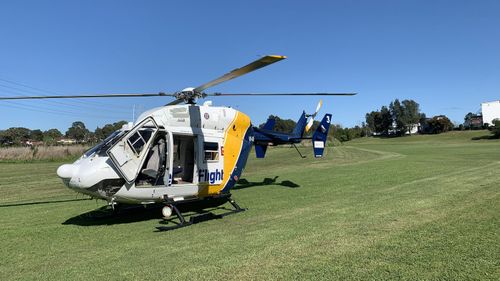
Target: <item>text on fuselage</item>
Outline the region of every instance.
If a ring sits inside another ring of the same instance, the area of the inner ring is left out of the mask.
[[[216,170],[211,172],[207,169],[200,169],[198,174],[199,176],[199,182],[208,182],[211,184],[213,184],[219,181],[222,181],[223,179],[223,170],[215,169]]]

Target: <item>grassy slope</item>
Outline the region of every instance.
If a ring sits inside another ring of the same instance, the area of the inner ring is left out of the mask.
[[[73,200],[80,198],[62,186],[54,173],[58,163],[0,164],[0,249],[0,276],[4,279],[150,279],[154,278],[195,279],[364,279],[484,279],[498,280],[500,276],[500,194],[499,190],[500,142],[488,140],[474,141],[469,139],[486,132],[466,132],[431,136],[417,136],[394,139],[361,139],[327,151],[325,159],[300,159],[293,149],[271,149],[265,160],[251,158],[244,175],[250,184],[233,191],[237,203],[250,209],[239,214],[165,233],[152,232],[161,219],[155,214],[142,219],[93,221],[75,218],[81,214],[100,207],[102,203],[89,200]],[[277,177],[275,184],[264,184],[268,179]],[[308,148],[303,148],[304,153],[311,154]],[[33,201],[40,204],[20,204]],[[69,224],[62,224],[72,217]]]

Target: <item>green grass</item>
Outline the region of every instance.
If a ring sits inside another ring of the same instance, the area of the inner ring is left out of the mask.
[[[328,148],[324,159],[312,159],[310,148],[300,148],[309,157],[302,159],[291,148],[271,149],[265,160],[250,158],[244,177],[249,183],[233,191],[233,196],[241,206],[249,208],[246,212],[168,232],[158,233],[153,231],[160,221],[160,215],[145,216],[141,219],[89,221],[76,216],[103,206],[103,202],[86,200],[65,188],[54,173],[59,163],[0,163],[0,275],[2,280],[75,280],[123,280],[127,279],[210,280],[328,279],[333,280],[401,279],[424,280],[500,280],[500,140],[470,140],[488,131],[451,133],[434,136],[417,136],[388,139],[359,139],[335,148]]]

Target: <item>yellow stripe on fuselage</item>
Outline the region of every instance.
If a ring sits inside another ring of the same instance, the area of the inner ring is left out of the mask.
[[[226,129],[224,135],[224,142],[223,146],[224,152],[224,173],[223,180],[220,184],[212,185],[208,186],[207,194],[200,194],[201,196],[206,195],[214,195],[219,194],[229,180],[230,177],[236,165],[238,159],[241,153],[243,145],[244,137],[251,124],[250,119],[248,116],[240,112],[236,112],[236,116],[230,124]]]

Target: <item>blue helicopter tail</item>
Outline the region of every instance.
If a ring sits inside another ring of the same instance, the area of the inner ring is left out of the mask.
[[[267,145],[262,145],[257,144],[253,145],[255,146],[256,157],[259,158],[264,158],[267,150]]]
[[[323,156],[324,149],[325,147],[332,116],[331,114],[326,114],[323,118],[320,124],[314,133],[312,139],[314,154],[316,158],[319,158]]]
[[[292,133],[293,136],[297,138],[302,138],[305,128],[307,124],[307,120],[305,111],[304,110],[301,116],[297,122],[295,127]]]
[[[273,130],[274,126],[275,126],[276,120],[274,119],[268,118],[268,119],[262,128],[262,129],[267,130]]]

